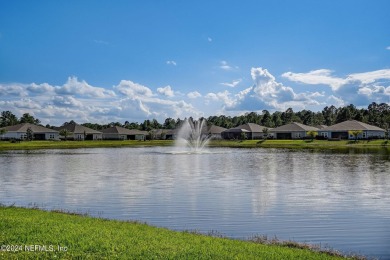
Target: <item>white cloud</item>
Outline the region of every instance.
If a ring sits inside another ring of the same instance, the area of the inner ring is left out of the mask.
[[[32,93],[36,93],[41,94],[41,93],[52,94],[54,92],[55,88],[47,83],[39,84],[38,84],[33,83],[28,86],[27,85],[27,90]]]
[[[341,87],[344,85],[349,84],[355,81],[358,81],[363,84],[367,84],[376,82],[378,80],[383,79],[390,80],[390,69],[386,69],[368,72],[351,74],[344,78],[340,78],[332,76],[331,73],[332,71],[325,69],[319,69],[321,70],[316,70],[305,73],[301,73],[285,72],[282,76],[292,81],[315,85],[318,84],[322,84],[329,85],[333,91],[337,91]]]
[[[277,82],[275,78],[267,69],[259,68],[251,68],[251,76],[254,82],[252,87],[245,89],[234,95],[234,98],[231,98],[225,102],[225,108],[229,110],[248,111],[256,111],[266,109],[274,109],[283,110],[291,106],[297,107],[314,106],[320,104],[317,98],[325,96],[323,93],[314,92],[296,93],[291,87],[285,86],[281,83]],[[210,98],[216,99],[216,97],[210,95]]]
[[[113,91],[98,87],[94,87],[90,85],[85,81],[78,81],[77,77],[69,77],[66,83],[62,86],[56,86],[54,91],[58,94],[73,95],[81,95],[91,97],[103,98],[116,96],[115,95]]]
[[[360,73],[356,73],[350,74],[343,78],[332,76],[330,70],[323,69],[321,70],[311,71],[307,73],[296,73],[288,72],[283,74],[282,76],[292,81],[308,84],[322,84],[329,85],[335,96],[339,99],[343,98],[343,102],[337,101],[338,104],[346,104],[351,103],[358,106],[368,105],[368,103],[374,102],[389,102],[388,98],[386,94],[387,88],[377,85],[381,82],[388,82],[390,79],[390,69],[385,69]]]
[[[220,63],[220,64],[219,68],[223,70],[229,71],[234,69],[238,69],[240,67],[236,66],[233,66],[229,65],[227,61],[223,60]]]
[[[169,60],[165,62],[167,63],[165,64],[170,65],[177,66],[177,62],[172,60]]]
[[[122,94],[131,98],[135,98],[141,96],[149,97],[153,96],[151,89],[142,85],[133,82],[129,80],[121,80],[119,84],[120,85],[114,86],[115,90]]]
[[[344,79],[331,76],[332,71],[325,69],[320,69],[318,70],[314,70],[307,73],[299,73],[287,72],[282,74],[282,77],[284,77],[290,80],[290,81],[299,82],[307,84],[321,84],[330,85],[333,90],[336,90],[341,86],[346,83],[346,80]]]
[[[157,88],[157,92],[162,95],[164,95],[168,97],[174,97],[174,93],[170,86],[169,85],[163,88]]]
[[[208,42],[212,42],[214,40],[210,37],[207,38]]]
[[[233,88],[237,86],[242,80],[243,79],[236,79],[238,80],[234,80],[230,83],[220,83],[220,85],[231,87]]]
[[[345,105],[345,104],[344,100],[333,95],[330,95],[327,99],[326,101],[327,105],[334,105],[336,107],[341,107]]]
[[[0,96],[17,96],[21,97],[26,96],[28,95],[25,85],[21,84],[9,84],[11,85],[0,84]]]
[[[385,49],[390,50],[390,46],[389,46]]]
[[[380,79],[385,79],[390,80],[390,69],[382,69],[384,70],[379,70],[375,71],[360,73],[351,74],[347,77],[347,81],[353,81],[357,80],[364,84],[367,84],[372,83]]]
[[[71,96],[54,96],[53,99],[53,104],[57,106],[72,107],[83,107],[83,103],[75,98]]]
[[[187,97],[191,99],[195,99],[203,96],[198,92],[196,91],[192,91],[194,92],[189,92],[187,95]]]

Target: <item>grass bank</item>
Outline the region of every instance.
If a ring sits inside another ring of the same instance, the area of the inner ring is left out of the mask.
[[[12,143],[8,141],[0,141],[0,150],[18,150],[41,149],[64,149],[87,148],[93,148],[116,147],[131,147],[154,146],[169,146],[173,145],[173,140],[159,140],[147,141],[125,140],[99,140],[97,141],[22,141],[18,143]]]
[[[72,259],[76,258],[85,259],[346,259],[333,253],[316,252],[307,248],[296,248],[296,244],[292,243],[273,245],[266,245],[253,242],[214,237],[186,232],[178,232],[134,222],[127,222],[102,219],[60,212],[50,212],[39,210],[5,206],[0,206],[0,259]]]
[[[382,149],[390,151],[390,142],[382,140],[364,141],[345,141],[307,140],[247,140],[243,141],[229,140],[212,140],[208,143],[210,147],[221,147],[244,148],[282,148],[305,149],[358,149]],[[85,148],[121,147],[134,147],[157,146],[173,146],[175,141],[169,140],[138,141],[128,140],[123,141],[109,140],[101,140],[99,141],[24,141],[17,143],[12,143],[8,141],[0,141],[0,150],[18,150],[41,149],[62,149]]]
[[[259,147],[264,148],[283,148],[306,149],[349,149],[353,148],[360,149],[386,149],[390,152],[390,142],[383,140],[372,140],[374,141],[359,140],[358,142],[345,140],[339,141],[315,140],[249,140],[240,141],[228,140],[213,140],[210,144],[210,146],[215,147],[224,147],[247,148],[255,148]]]

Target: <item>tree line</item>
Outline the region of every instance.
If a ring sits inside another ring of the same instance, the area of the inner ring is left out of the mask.
[[[356,120],[386,129],[390,128],[390,106],[386,103],[379,103],[373,102],[366,108],[357,108],[352,104],[338,108],[334,106],[327,106],[321,111],[315,112],[308,110],[302,110],[295,113],[291,107],[284,112],[276,111],[271,114],[268,110],[264,110],[260,113],[254,112],[245,113],[244,115],[232,116],[219,115],[200,119],[206,119],[209,125],[213,124],[225,128],[232,128],[247,123],[256,123],[271,128],[276,127],[293,122],[297,122],[312,126],[324,125],[328,126],[348,120]],[[108,127],[117,126],[133,129],[148,131],[155,129],[176,129],[185,119],[180,119],[166,118],[162,124],[155,119],[150,120],[148,119],[141,123],[125,121],[123,124],[119,122],[112,122],[108,124],[86,123],[81,125],[97,130],[101,130]],[[40,124],[41,121],[28,113],[23,114],[19,119],[10,111],[2,111],[0,119],[0,127],[4,127],[21,123],[27,123]],[[72,120],[62,125],[76,123]],[[49,128],[54,128],[50,125],[45,126]]]

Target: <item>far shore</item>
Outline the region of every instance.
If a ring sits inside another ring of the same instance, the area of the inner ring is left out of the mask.
[[[343,149],[379,150],[385,150],[390,151],[390,142],[387,140],[360,140],[356,141],[352,140],[330,141],[324,140],[242,140],[212,140],[208,143],[208,147],[250,148],[276,148],[326,150]],[[71,141],[24,141],[18,142],[0,141],[0,150],[20,150],[43,149],[66,149],[89,148],[103,148],[126,147],[140,147],[163,146],[174,146],[175,142],[174,140],[155,140],[147,141],[125,140],[109,140],[87,141]]]

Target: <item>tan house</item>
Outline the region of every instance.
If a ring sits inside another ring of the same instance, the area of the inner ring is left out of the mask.
[[[273,129],[272,128],[268,128],[254,123],[248,123],[223,131],[221,134],[223,139],[240,139],[243,133],[246,135],[247,139],[260,139],[264,138],[264,129],[266,128],[269,130]],[[268,134],[268,135],[272,135],[270,130]]]
[[[351,133],[354,131],[358,131],[360,132],[357,137],[359,139],[368,139],[385,138],[385,130],[376,126],[371,125],[355,120],[348,120],[343,122],[318,130],[318,134],[325,138],[348,139],[355,139],[355,136]]]
[[[70,123],[59,127],[54,128],[59,131],[65,129],[69,131],[71,133],[67,138],[75,140],[101,140],[102,138],[102,132],[97,131],[93,129],[77,124]]]
[[[24,140],[28,138],[28,131],[32,130],[31,131],[33,141],[34,140],[59,140],[59,133],[58,131],[41,126],[33,124],[27,123],[21,123],[23,124],[12,125],[14,126],[9,126],[1,128],[5,130],[6,132],[0,136],[1,139],[11,139]]]
[[[148,132],[134,129],[129,129],[118,126],[112,126],[114,127],[107,128],[102,130],[102,135],[103,139],[108,140],[145,140],[147,135],[148,135]]]
[[[222,139],[222,132],[226,131],[228,129],[214,125],[210,125],[212,126],[209,126],[206,133],[210,138],[211,139]]]
[[[289,124],[288,124],[275,128],[269,131],[275,135],[273,136],[277,139],[302,139],[308,136],[308,132],[312,131],[316,131],[316,133],[319,129],[315,127],[305,125],[300,123],[294,122]]]

